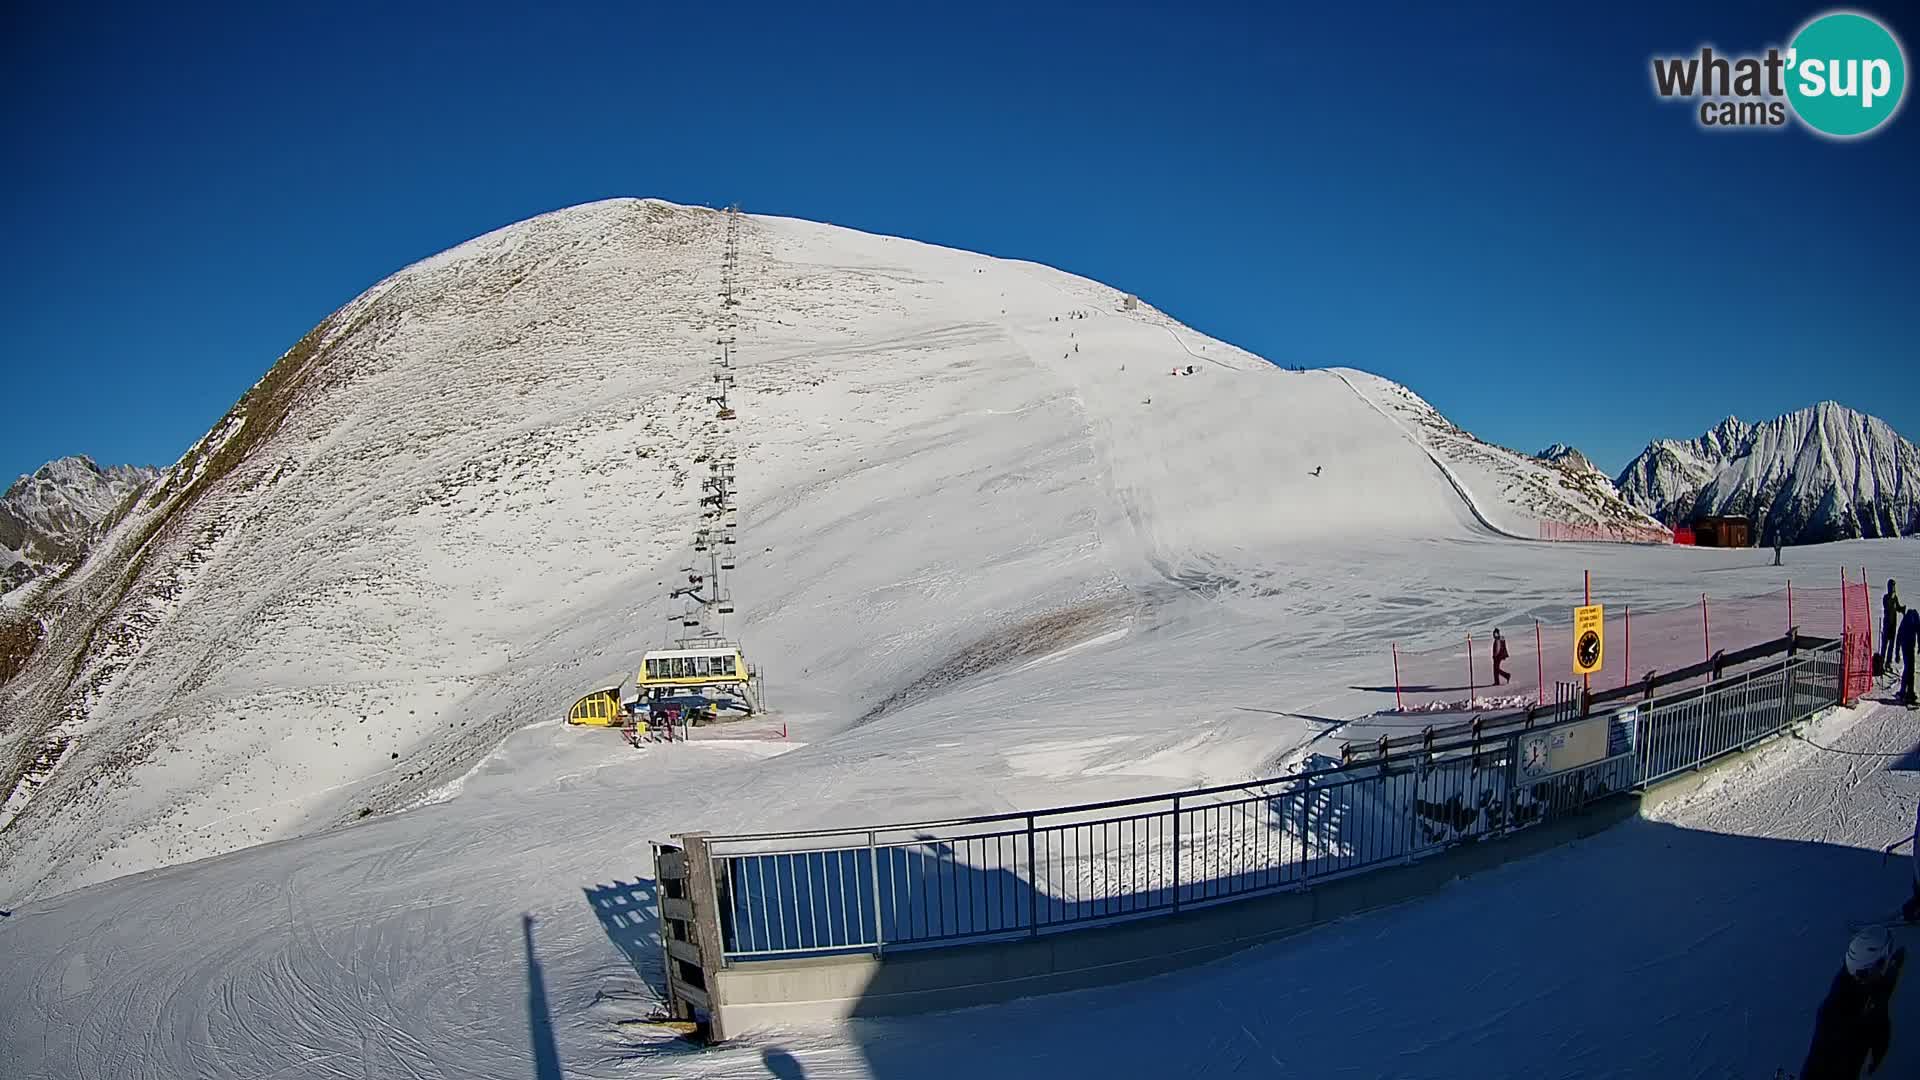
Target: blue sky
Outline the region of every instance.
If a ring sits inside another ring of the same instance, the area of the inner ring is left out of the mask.
[[[171,463],[309,326],[396,267],[540,211],[613,195],[644,195],[799,216],[1052,264],[1138,293],[1195,327],[1287,364],[1363,366],[1409,384],[1470,431],[1526,451],[1567,440],[1614,470],[1652,436],[1697,434],[1727,413],[1762,419],[1830,397],[1881,415],[1910,438],[1920,436],[1919,116],[1910,106],[1877,137],[1845,144],[1788,132],[1709,133],[1650,93],[1649,56],[1780,44],[1820,6],[1763,4],[1622,6],[1347,4],[1280,13],[1270,5],[617,5],[537,13],[528,5],[278,5],[80,9],[41,3],[0,14],[0,118],[10,190],[0,212],[9,257],[0,262],[0,475],[79,451],[105,462]],[[1920,31],[1886,7],[1911,54]]]

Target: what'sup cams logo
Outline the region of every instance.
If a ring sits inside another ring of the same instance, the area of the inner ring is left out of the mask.
[[[1885,24],[1870,16],[1850,11],[1834,11],[1815,17],[1798,30],[1785,50],[1770,47],[1761,55],[1724,56],[1705,46],[1695,55],[1651,59],[1654,90],[1660,98],[1697,100],[1697,123],[1706,128],[1778,128],[1787,125],[1790,115],[1819,135],[1844,139],[1868,135],[1884,126],[1899,109],[1904,96],[1906,69],[1903,47]]]

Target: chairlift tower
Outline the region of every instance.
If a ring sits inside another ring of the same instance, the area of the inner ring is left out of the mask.
[[[740,299],[737,277],[739,256],[740,211],[736,203],[725,211],[725,230],[719,298],[720,310],[706,402],[715,412],[704,428],[703,458],[709,471],[702,483],[694,545],[695,563],[687,568],[688,584],[674,589],[669,596],[685,600],[679,617],[682,639],[723,637],[724,617],[735,610],[727,575],[737,568],[737,518],[735,454],[729,432],[736,415],[729,398],[736,381],[734,361]],[[695,568],[704,561],[704,570]]]

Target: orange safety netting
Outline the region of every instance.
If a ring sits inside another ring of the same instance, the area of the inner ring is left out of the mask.
[[[1645,610],[1625,605],[1605,605],[1602,670],[1590,677],[1594,690],[1613,688],[1644,680],[1650,672],[1670,672],[1712,660],[1715,653],[1731,653],[1784,638],[1792,626],[1805,636],[1840,640],[1853,615],[1849,607],[1865,596],[1857,582],[1846,591],[1848,608],[1843,608],[1843,589],[1835,584],[1822,588],[1794,587],[1752,597],[1699,596],[1684,605]],[[1581,680],[1574,672],[1571,608],[1565,621],[1534,621],[1499,625],[1509,653],[1501,666],[1505,678],[1495,681],[1491,625],[1463,634],[1457,644],[1417,652],[1393,648],[1394,677],[1391,685],[1363,688],[1382,692],[1381,709],[1411,712],[1484,710],[1553,702],[1556,682]]]
[[[1545,541],[1568,542],[1598,542],[1660,544],[1676,543],[1676,533],[1663,527],[1614,524],[1575,523],[1541,520],[1538,524],[1538,539]]]

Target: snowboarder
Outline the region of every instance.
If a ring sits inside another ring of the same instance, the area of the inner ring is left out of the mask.
[[[1835,977],[1817,1013],[1812,1043],[1800,1073],[1800,1080],[1857,1080],[1864,1063],[1870,1073],[1878,1069],[1887,1053],[1891,1035],[1888,1004],[1904,964],[1905,948],[1893,949],[1891,933],[1883,926],[1869,926],[1856,933],[1848,945],[1843,968]]]
[[[1911,707],[1916,704],[1914,671],[1916,644],[1920,644],[1920,611],[1908,608],[1900,621],[1897,637],[1897,644],[1903,665],[1901,690],[1899,697],[1900,703]]]
[[[1883,628],[1881,646],[1881,668],[1884,673],[1891,673],[1894,656],[1896,633],[1903,607],[1896,591],[1896,581],[1889,579],[1883,601]]]
[[[1504,682],[1511,682],[1512,675],[1503,669],[1503,665],[1510,655],[1507,643],[1497,627],[1493,632],[1492,649],[1494,681],[1496,686]]]

